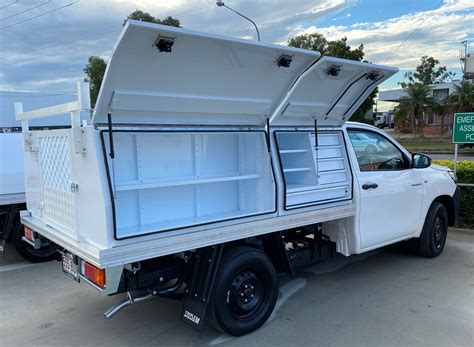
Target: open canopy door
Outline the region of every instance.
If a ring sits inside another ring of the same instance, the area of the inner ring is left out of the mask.
[[[268,117],[273,125],[313,125],[315,118],[320,126],[340,126],[350,117],[375,87],[395,73],[398,69],[382,66],[330,57],[319,58],[318,52],[203,33],[172,27],[130,20],[125,26],[112,53],[97,102],[93,119],[94,123],[107,123],[109,113],[114,124],[264,126]]]
[[[109,111],[114,124],[245,125],[254,126],[263,126],[300,75],[317,60],[320,54],[317,52],[191,31],[183,29],[129,20],[125,26],[114,49],[108,65],[93,117],[93,123],[106,123]]]
[[[272,115],[270,121],[272,125],[313,125],[316,119],[318,126],[337,127],[343,125],[358,108],[370,93],[381,83],[399,70],[395,68],[330,57],[323,57],[300,76]]]

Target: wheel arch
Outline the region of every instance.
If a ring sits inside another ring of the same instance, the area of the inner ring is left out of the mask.
[[[439,202],[439,203],[443,204],[447,211],[448,215],[448,225],[452,227],[455,223],[456,218],[455,211],[455,205],[454,201],[452,197],[448,195],[441,195],[435,198],[430,206],[435,202]]]

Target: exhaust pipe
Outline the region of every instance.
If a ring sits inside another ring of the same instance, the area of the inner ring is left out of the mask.
[[[132,297],[130,293],[131,292],[127,292],[127,298],[123,300],[105,312],[104,315],[107,319],[111,318],[121,310],[126,307],[133,304],[140,302],[146,301],[156,297],[152,294],[143,294],[138,296]]]

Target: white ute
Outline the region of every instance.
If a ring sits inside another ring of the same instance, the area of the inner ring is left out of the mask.
[[[278,296],[278,273],[291,273],[299,266],[317,263],[338,253],[348,256],[407,239],[422,256],[434,257],[442,253],[448,226],[454,224],[459,198],[452,171],[431,165],[430,157],[420,154],[411,154],[384,132],[374,127],[346,122],[375,87],[397,72],[395,68],[322,56],[317,52],[214,35],[130,20],[125,26],[113,51],[90,123],[79,124],[77,111],[88,108],[88,97],[80,85],[78,102],[18,114],[16,118],[23,121],[27,211],[23,211],[21,221],[33,238],[45,238],[55,243],[62,254],[62,270],[75,280],[89,283],[106,295],[128,293],[127,298],[104,314],[109,318],[125,306],[157,296],[182,298],[182,320],[202,329],[205,315],[209,317],[217,328],[231,335],[243,335],[260,327],[272,313]],[[72,126],[68,129],[29,132],[27,120],[71,111]],[[361,137],[356,146],[351,141]]]

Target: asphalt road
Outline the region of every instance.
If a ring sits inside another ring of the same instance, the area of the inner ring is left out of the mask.
[[[474,232],[450,232],[444,253],[436,259],[420,258],[389,248],[354,257],[338,257],[297,274],[296,278],[283,277],[276,311],[269,322],[252,334],[238,338],[223,335],[208,327],[201,333],[179,321],[180,305],[177,301],[156,299],[127,308],[110,320],[103,318],[102,313],[121,298],[115,297],[102,297],[93,289],[84,284],[77,284],[62,274],[58,262],[34,265],[28,264],[11,251],[4,258],[0,258],[0,345],[5,346],[45,345],[50,346],[140,346],[144,345],[165,346],[221,345],[230,346],[433,346],[474,346]]]
[[[428,153],[428,154],[432,159],[437,160],[453,160],[454,158],[454,153],[450,154],[438,154]],[[458,160],[463,160],[474,161],[474,153],[459,153],[458,156]]]

